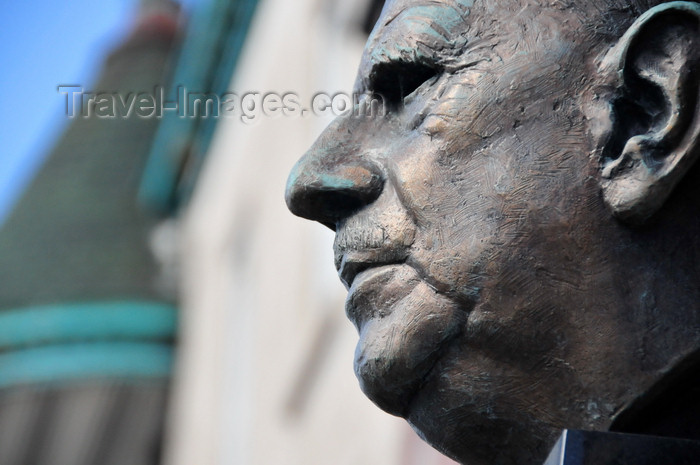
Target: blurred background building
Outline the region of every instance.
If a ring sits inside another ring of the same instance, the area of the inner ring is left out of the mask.
[[[139,118],[134,114],[125,118],[74,117],[0,228],[0,463],[68,465],[119,464],[148,465],[160,462],[176,326],[175,287],[166,285],[148,243],[155,221],[138,209],[135,200],[143,170],[159,121]],[[169,66],[179,41],[179,5],[166,1],[143,2],[138,7],[130,32],[106,58],[93,89],[125,95],[153,91],[154,86],[169,80]]]
[[[78,83],[86,90],[122,96],[160,93],[167,103],[201,93],[199,115],[168,111],[159,116],[97,117],[74,116],[64,133],[13,203],[0,232],[0,464],[17,464],[318,465],[322,464],[433,465],[452,463],[422,443],[403,421],[381,412],[362,395],[351,368],[357,334],[342,310],[345,292],[333,269],[331,232],[290,215],[283,202],[287,172],[332,118],[307,115],[243,118],[241,107],[231,115],[206,113],[206,96],[294,92],[305,107],[316,93],[350,93],[362,48],[384,2],[375,0],[198,0],[183,6],[167,0],[136,1],[130,33],[109,54],[95,83]]]

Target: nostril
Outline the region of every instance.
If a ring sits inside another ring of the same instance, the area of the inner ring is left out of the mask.
[[[353,191],[328,191],[320,190],[318,191],[309,192],[308,198],[304,199],[305,209],[300,216],[319,221],[334,230],[337,222],[348,217],[373,201],[376,196],[363,196]]]
[[[320,165],[310,166],[302,159],[292,171],[287,186],[286,199],[288,207],[295,215],[321,222],[332,229],[337,221],[346,218],[375,200],[380,194],[383,188],[384,180],[377,170],[372,170],[359,165],[348,165],[322,166],[323,170],[315,169]]]

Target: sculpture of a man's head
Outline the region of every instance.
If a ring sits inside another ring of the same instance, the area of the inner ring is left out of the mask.
[[[645,0],[584,0],[562,1],[499,0],[396,0],[387,4],[369,40],[360,66],[356,92],[383,96],[387,113],[381,118],[342,117],[335,121],[293,169],[286,193],[291,211],[334,228],[336,267],[349,290],[346,311],[360,333],[354,366],[363,390],[380,407],[407,420],[429,443],[467,465],[540,463],[561,428],[605,430],[640,405],[700,349],[700,171],[695,161],[700,152],[700,3]]]

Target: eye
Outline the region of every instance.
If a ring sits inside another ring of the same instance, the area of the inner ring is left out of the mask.
[[[369,76],[370,86],[375,93],[380,95],[384,98],[386,102],[396,106],[403,104],[404,98],[411,94],[424,83],[440,73],[442,69],[426,64],[411,62],[389,62],[376,65]]]

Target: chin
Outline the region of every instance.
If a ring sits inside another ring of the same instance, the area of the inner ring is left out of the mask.
[[[412,399],[448,345],[462,332],[467,313],[451,300],[439,294],[418,277],[417,272],[407,265],[401,265],[394,271],[373,282],[360,284],[361,289],[351,288],[347,303],[348,314],[353,316],[360,335],[355,354],[355,371],[363,391],[374,403],[387,412],[399,416],[406,417]]]

